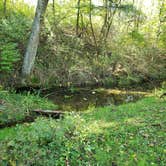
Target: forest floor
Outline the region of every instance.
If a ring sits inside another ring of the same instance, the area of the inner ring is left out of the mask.
[[[98,107],[100,108],[92,107],[81,113],[70,113],[62,119],[55,120],[55,119],[43,117],[38,117],[34,122],[21,124],[11,127],[0,129],[0,165],[47,165],[51,166],[56,165],[98,165],[102,166],[131,165],[138,165],[142,166],[147,165],[158,165],[162,166],[166,165],[166,100],[151,96],[142,99],[134,103],[130,103],[117,106]],[[9,121],[15,120],[19,120],[27,115],[30,110],[38,108],[49,109],[55,109],[57,106],[45,99],[32,95],[11,94],[5,91],[0,93],[0,124],[5,124]]]

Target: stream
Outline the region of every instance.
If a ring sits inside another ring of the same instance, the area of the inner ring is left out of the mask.
[[[134,91],[124,90],[110,89],[100,88],[96,89],[86,88],[81,88],[83,89],[67,90],[62,89],[52,90],[42,95],[45,97],[46,97],[54,103],[59,106],[59,109],[65,111],[82,111],[86,110],[91,107],[100,107],[105,106],[118,105],[131,102],[134,102],[140,99],[149,93],[147,92]]]

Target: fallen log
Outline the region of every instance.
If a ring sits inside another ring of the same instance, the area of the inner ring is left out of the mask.
[[[64,112],[59,110],[41,110],[38,109],[31,111],[34,112],[38,114],[46,116],[55,118],[59,118],[63,116],[64,114]]]
[[[18,120],[12,120],[3,124],[0,123],[0,129],[7,127],[12,127],[18,125],[16,124],[30,123],[35,121],[35,120],[38,116],[39,115],[45,116],[47,117],[51,117],[56,119],[60,119],[59,118],[64,116],[62,115],[66,113],[61,111],[55,110],[32,110],[32,113],[31,111],[30,115],[27,116],[22,119]],[[0,114],[2,111],[3,110],[0,110]],[[34,114],[35,112],[36,114],[36,115]]]
[[[0,123],[0,129],[2,129],[8,127],[13,127],[17,125],[18,124],[30,123],[35,121],[36,117],[34,116],[26,116],[25,118],[18,120],[12,120],[3,124]]]

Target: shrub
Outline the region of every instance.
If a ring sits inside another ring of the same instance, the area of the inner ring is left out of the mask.
[[[0,51],[0,72],[7,73],[11,73],[17,66],[17,70],[19,70],[18,63],[22,58],[21,55],[24,51],[24,44],[27,39],[29,28],[31,24],[31,20],[22,14],[16,13],[12,13],[14,14],[9,16],[6,18],[2,18],[0,21],[0,46],[1,44]]]
[[[5,43],[1,44],[0,53],[0,72],[11,72],[13,69],[15,61],[16,62],[20,59],[20,55],[17,49],[17,44],[15,43],[10,42],[12,43]]]

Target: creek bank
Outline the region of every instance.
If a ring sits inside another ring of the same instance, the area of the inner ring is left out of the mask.
[[[36,93],[36,89],[23,89],[26,90],[35,90],[33,91],[23,91],[23,93],[12,93],[5,91],[0,91],[0,128],[15,126],[16,124],[20,124],[28,122],[29,123],[35,121],[36,117],[41,116],[45,116],[49,117],[50,116],[54,118],[60,118],[61,114],[65,112],[70,112],[72,111],[81,112],[94,107],[95,108],[104,106],[117,105],[130,102],[134,102],[145,96],[148,92],[143,92],[123,91],[115,89],[114,90],[110,89],[98,88],[93,88],[86,87],[88,88],[77,88],[67,89],[61,88],[53,90],[48,92],[43,91],[40,95],[44,97],[44,98],[39,97],[39,95],[35,95],[32,93]],[[56,112],[53,116],[53,112],[48,111],[48,112],[41,110],[61,110],[60,112]],[[39,110],[35,112],[31,110]]]
[[[13,93],[6,91],[0,91],[0,102],[1,100],[0,107],[0,125],[1,127],[10,126],[16,125],[18,123],[22,123],[34,121],[34,120],[36,116],[33,112],[32,114],[32,110],[38,109],[43,110],[57,110],[58,108],[59,107],[46,99],[42,98],[37,95],[31,94],[19,94]]]

